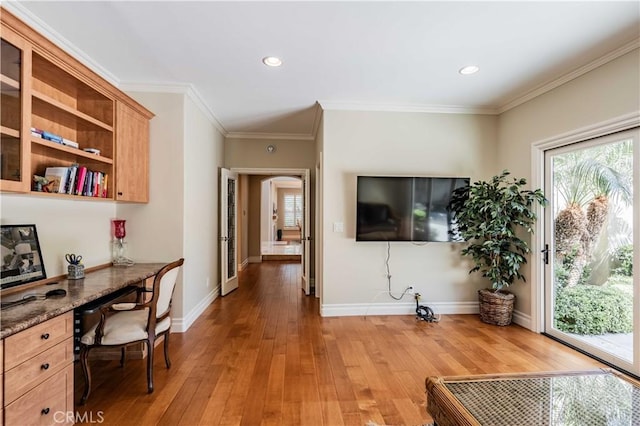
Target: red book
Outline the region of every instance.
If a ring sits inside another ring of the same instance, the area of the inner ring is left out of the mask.
[[[87,169],[85,166],[80,166],[78,169],[78,174],[76,187],[75,192],[76,195],[83,195],[83,192]]]

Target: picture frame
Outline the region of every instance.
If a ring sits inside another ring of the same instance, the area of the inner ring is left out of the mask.
[[[1,252],[0,265],[0,289],[4,289],[44,279],[46,279],[46,274],[43,262],[40,245],[35,224],[29,224],[25,225],[0,225],[0,248]]]

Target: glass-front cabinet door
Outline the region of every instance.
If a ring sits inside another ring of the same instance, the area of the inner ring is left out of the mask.
[[[4,191],[14,191],[27,192],[30,188],[29,157],[28,146],[29,135],[28,118],[30,114],[30,105],[25,94],[25,84],[29,84],[26,72],[26,65],[30,48],[25,48],[25,44],[22,39],[7,31],[3,31],[0,49],[1,56],[0,69],[1,96],[0,115],[0,131],[1,135],[0,148],[0,189]]]

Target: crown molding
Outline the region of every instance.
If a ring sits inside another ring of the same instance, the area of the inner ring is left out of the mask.
[[[116,87],[119,83],[119,79],[105,68],[47,24],[47,23],[34,14],[20,2],[16,1],[3,1],[1,6],[6,9],[52,42],[103,78]]]
[[[432,105],[410,104],[388,104],[355,102],[327,101],[319,100],[318,102],[324,110],[368,111],[393,112],[441,113],[444,114],[470,114],[493,115],[498,115],[498,110],[490,106],[481,107],[446,105]]]
[[[583,75],[640,47],[640,38],[629,42],[615,50],[587,64],[559,77],[549,81],[519,96],[497,108],[498,114],[501,114],[560,86]]]
[[[248,139],[271,140],[307,140],[311,141],[315,140],[315,134],[305,134],[287,133],[283,133],[239,132],[230,132],[225,136],[230,139]]]
[[[323,112],[323,110],[321,106],[317,101],[315,104],[315,113],[311,136],[312,136],[315,141],[316,135],[317,137],[319,127],[322,120]]]
[[[193,84],[189,83],[178,83],[158,82],[154,83],[132,82],[121,82],[118,86],[120,90],[131,92],[158,93],[173,93],[186,95],[193,101],[200,110],[223,136],[227,137],[228,133],[204,100]]]

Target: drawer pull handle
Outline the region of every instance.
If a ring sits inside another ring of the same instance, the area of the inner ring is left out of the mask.
[[[44,340],[45,340],[49,339],[50,335],[49,333],[44,333],[46,334],[41,335],[41,339]]]
[[[44,363],[46,364],[42,364],[41,367],[42,370],[48,370],[50,366],[50,364],[48,363]]]
[[[42,409],[41,411],[41,415],[45,415],[49,414],[50,410],[51,409],[47,407],[47,408]]]

